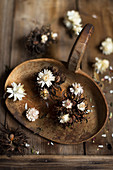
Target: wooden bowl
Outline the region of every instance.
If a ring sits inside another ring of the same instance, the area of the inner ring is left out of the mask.
[[[77,144],[90,139],[94,137],[103,127],[107,121],[108,109],[107,103],[103,94],[97,84],[85,73],[80,69],[80,63],[93,28],[91,24],[86,25],[81,34],[74,45],[70,54],[68,65],[68,69],[60,62],[56,60],[52,59],[36,59],[27,61],[17,66],[11,73],[7,79],[5,85],[5,89],[10,86],[12,82],[21,83],[23,84],[27,94],[25,98],[21,101],[13,102],[13,99],[6,99],[6,105],[9,110],[16,119],[23,125],[35,133],[43,137],[55,142],[65,144]],[[37,92],[35,88],[35,84],[33,81],[33,75],[38,72],[43,68],[50,66],[55,66],[59,68],[63,73],[66,77],[66,81],[61,86],[64,91],[67,87],[74,82],[78,82],[83,86],[84,92],[87,97],[88,103],[88,108],[93,111],[88,115],[88,124],[84,121],[81,123],[75,123],[73,128],[66,127],[65,129],[59,124],[54,122],[55,115],[54,112],[54,102],[50,100],[49,103],[50,107],[47,109],[46,104],[42,99],[37,96]],[[34,122],[30,122],[26,119],[25,114],[25,104],[27,103],[29,108],[36,107],[40,112],[40,116],[44,118],[39,119]],[[95,107],[91,108],[93,104]]]

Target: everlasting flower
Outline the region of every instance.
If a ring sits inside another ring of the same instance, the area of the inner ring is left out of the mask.
[[[64,20],[64,23],[66,27],[70,30],[72,30],[76,35],[80,35],[78,34],[80,33],[82,29],[82,25],[81,22],[82,20],[79,14],[79,12],[73,10],[71,11],[67,11],[67,14]]]
[[[62,106],[66,107],[67,109],[71,109],[73,104],[72,105],[71,100],[67,99],[67,100],[62,101]]]
[[[102,42],[101,45],[100,50],[102,50],[103,54],[108,55],[112,53],[113,53],[113,40],[112,39],[108,37],[109,38],[104,39],[106,40]]]
[[[26,116],[29,121],[36,121],[34,120],[38,119],[39,115],[39,111],[37,109],[33,108],[29,108],[26,112]]]
[[[81,102],[81,103],[77,105],[78,109],[82,111],[84,111],[86,106],[85,107],[85,103],[83,102]]]
[[[76,94],[74,95],[79,95],[83,93],[83,87],[79,84],[81,83],[75,83],[77,82],[73,83],[71,89],[70,87],[70,92]]]
[[[57,33],[53,33],[52,31],[51,36],[53,40],[56,40],[58,36],[58,34]]]
[[[47,35],[42,35],[41,37],[41,41],[42,43],[46,43],[46,42],[48,39]]]
[[[47,100],[49,95],[49,91],[48,90],[44,88],[44,90],[43,88],[40,92],[40,96],[45,100]]]
[[[43,69],[45,70],[41,72],[39,72],[37,79],[37,83],[41,85],[41,87],[44,87],[46,85],[48,87],[49,87],[53,84],[51,83],[55,81],[55,77],[51,71],[47,69]]]
[[[7,88],[7,91],[6,92],[11,94],[7,97],[10,98],[14,97],[14,100],[12,101],[21,100],[22,100],[23,97],[25,97],[26,93],[24,93],[25,91],[23,87],[25,86],[20,84],[22,83],[20,83],[17,85],[15,82],[11,83],[12,87],[13,88]]]
[[[102,60],[96,57],[95,59],[96,61],[95,65],[94,63],[95,71],[98,73],[96,74],[100,73],[102,73],[100,74],[104,73],[109,66],[109,61],[105,59]]]
[[[70,120],[69,115],[70,114],[66,114],[64,115],[59,117],[60,121],[60,123],[66,123]]]

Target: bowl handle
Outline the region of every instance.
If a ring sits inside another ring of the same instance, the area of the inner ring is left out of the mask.
[[[69,70],[74,72],[79,70],[80,68],[80,64],[83,56],[85,52],[86,47],[89,39],[91,35],[94,30],[94,28],[92,24],[86,24],[83,29],[79,36],[78,35],[77,39],[74,44],[70,53],[68,61],[68,68]]]

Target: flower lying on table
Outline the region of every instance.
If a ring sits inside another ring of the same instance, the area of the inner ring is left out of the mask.
[[[40,97],[41,97],[45,100],[46,100],[50,97],[53,98],[51,97],[56,97],[58,96],[56,94],[59,89],[61,92],[61,88],[60,85],[65,82],[65,78],[66,79],[64,75],[59,71],[57,67],[49,66],[51,67],[44,68],[39,72],[37,74],[37,84]]]
[[[109,37],[105,39],[106,40],[102,42],[100,48],[101,51],[102,49],[103,54],[108,55],[112,53],[113,53],[113,42],[112,38],[109,38]]]
[[[94,68],[98,75],[99,73],[103,74],[105,71],[106,73],[106,71],[109,66],[109,61],[105,59],[102,60],[96,57],[95,59],[96,61],[94,65]]]
[[[20,82],[18,85],[14,82],[10,84],[13,86],[11,87],[7,87],[7,88],[6,92],[10,94],[8,97],[8,98],[12,98],[13,96],[14,100],[12,101],[21,100],[22,100],[23,96],[24,98],[26,94],[24,88],[23,89],[24,85],[20,85],[22,84]]]
[[[53,33],[51,30],[50,26],[42,26],[41,29],[37,28],[36,28],[32,31],[30,33],[27,38],[26,44],[26,48],[28,52],[32,55],[36,55],[42,53],[44,53],[46,51],[46,47],[50,45],[52,43],[56,42],[58,37],[58,34],[57,33]]]
[[[64,23],[68,30],[72,31],[74,34],[79,35],[79,33],[80,33],[82,29],[82,25],[81,22],[82,20],[79,14],[79,12],[73,10],[71,11],[67,11],[66,17],[64,19]]]
[[[55,108],[57,109],[55,109],[56,111],[57,119],[59,122],[60,123],[66,125],[64,126],[69,126],[73,124],[75,123],[73,122],[82,122],[82,120],[86,120],[87,123],[87,120],[86,115],[89,113],[87,108],[88,108],[87,102],[85,97],[83,95],[83,87],[80,85],[81,84],[76,82],[74,83],[70,86],[69,86],[67,90],[64,94],[62,99],[57,102]]]

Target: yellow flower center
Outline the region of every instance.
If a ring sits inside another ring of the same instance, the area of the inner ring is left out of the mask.
[[[43,76],[43,79],[45,82],[48,81],[49,77],[47,74]]]

